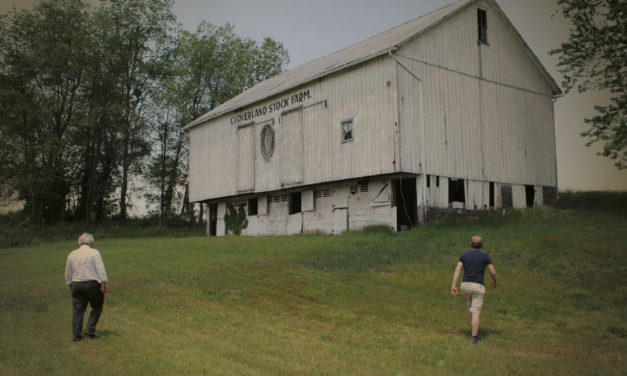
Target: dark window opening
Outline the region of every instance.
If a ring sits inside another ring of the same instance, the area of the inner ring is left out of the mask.
[[[258,214],[258,199],[256,198],[252,198],[248,200],[248,216],[254,216]]]
[[[501,185],[501,197],[502,207],[505,208],[512,208],[513,206],[513,200],[512,189],[511,185]]]
[[[427,175],[426,178],[426,187],[429,188],[430,188],[430,175]]]
[[[482,9],[478,9],[477,11],[478,27],[478,41],[481,43],[487,44],[487,13],[486,11]]]
[[[402,231],[407,230],[413,227],[417,224],[417,201],[416,178],[410,178],[408,179],[402,179],[394,181],[395,188],[394,193],[394,204],[397,210],[397,231]]]
[[[289,196],[289,215],[294,214],[302,212],[301,207],[301,192],[294,192],[296,193],[291,193]]]
[[[440,184],[440,177],[438,176],[436,176],[436,187],[439,188]]]
[[[345,121],[344,120],[341,124],[342,130],[342,142],[346,142],[354,140],[353,139],[353,119]]]
[[[209,213],[208,218],[208,235],[211,236],[216,236],[217,234],[217,213],[218,205],[214,203],[208,205],[208,209]]]
[[[454,202],[458,202],[465,203],[465,194],[464,179],[449,179],[449,204]]]
[[[489,206],[490,208],[494,208],[495,204],[495,190],[494,182],[490,182],[489,185]]]
[[[532,185],[525,185],[526,203],[527,208],[532,208],[534,207],[535,195],[535,187]]]

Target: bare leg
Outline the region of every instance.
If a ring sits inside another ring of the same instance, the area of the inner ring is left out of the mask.
[[[471,323],[472,336],[474,337],[478,336],[480,324],[480,315],[469,312],[470,319]]]

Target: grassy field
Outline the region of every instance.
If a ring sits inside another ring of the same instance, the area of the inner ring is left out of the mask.
[[[566,195],[558,208],[500,212],[430,224],[397,236],[378,228],[336,236],[308,235],[285,237],[238,237],[206,238],[201,235],[176,238],[97,236],[95,245],[102,253],[112,285],[98,329],[101,338],[71,343],[71,298],[62,278],[67,253],[75,248],[75,241],[44,242],[27,246],[0,249],[0,375],[625,375],[627,297],[627,196],[606,194],[587,197]],[[474,233],[484,235],[484,249],[491,254],[499,276],[499,288],[489,289],[482,317],[482,345],[472,347],[463,298],[451,296],[449,290],[455,264]]]

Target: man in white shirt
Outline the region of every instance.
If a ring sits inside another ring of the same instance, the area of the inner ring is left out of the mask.
[[[73,251],[68,255],[65,272],[65,283],[70,286],[73,303],[73,342],[81,341],[83,335],[82,330],[84,314],[89,303],[92,309],[85,330],[84,335],[90,338],[96,338],[95,330],[96,326],[102,312],[104,300],[104,294],[109,291],[108,277],[99,251],[93,248],[94,239],[91,234],[85,233],[78,238],[79,248]]]

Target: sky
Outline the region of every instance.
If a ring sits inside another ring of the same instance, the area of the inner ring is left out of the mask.
[[[174,9],[178,19],[186,29],[193,31],[202,20],[220,26],[229,23],[235,26],[235,34],[260,41],[267,36],[283,43],[290,55],[290,69],[332,53],[454,2],[453,0],[238,0],[175,0]],[[595,155],[602,146],[585,147],[586,140],[579,134],[587,129],[583,119],[594,114],[594,104],[604,104],[608,99],[607,95],[596,93],[581,94],[572,92],[558,99],[554,105],[556,130],[558,181],[558,190],[616,190],[627,191],[627,171],[618,171],[608,158]],[[514,26],[557,83],[561,83],[562,78],[556,68],[557,57],[548,55],[548,51],[555,48],[568,39],[569,22],[557,13],[557,0],[495,0]],[[32,0],[0,0],[0,13],[5,13],[12,6],[22,7],[31,4]]]

